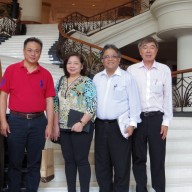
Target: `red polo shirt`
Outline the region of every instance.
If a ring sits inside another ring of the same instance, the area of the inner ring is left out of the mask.
[[[55,91],[54,86],[53,79],[49,71],[39,65],[37,69],[31,73],[30,74],[24,66],[24,61],[21,61],[21,62],[10,65],[6,70],[0,83],[0,90],[1,90],[9,94],[9,102],[8,106],[10,110],[12,110],[20,112],[37,112],[44,111],[46,108],[46,98],[55,96]]]

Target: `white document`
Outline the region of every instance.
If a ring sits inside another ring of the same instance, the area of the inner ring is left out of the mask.
[[[118,124],[120,128],[121,133],[124,138],[128,139],[128,132],[127,134],[126,129],[129,125],[130,120],[128,116],[128,111],[126,111],[126,112],[119,116],[117,120],[118,120]]]

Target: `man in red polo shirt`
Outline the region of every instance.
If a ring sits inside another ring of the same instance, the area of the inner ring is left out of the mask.
[[[37,192],[40,179],[40,172],[41,152],[44,147],[45,139],[49,139],[51,138],[53,123],[53,98],[55,95],[54,85],[51,73],[39,65],[38,61],[40,57],[43,46],[41,40],[34,37],[32,37],[25,40],[23,54],[24,52],[24,60],[18,63],[13,64],[8,67],[7,68],[0,83],[1,97],[1,108],[0,112],[1,120],[1,134],[7,138],[9,159],[8,180],[8,192],[19,192],[21,183],[21,173],[22,163],[25,151],[27,151],[27,166],[28,170],[26,178],[26,184],[27,192]],[[8,107],[10,110],[10,115],[6,121],[7,100],[9,99],[9,103]],[[45,117],[44,111],[46,111],[46,115]]]

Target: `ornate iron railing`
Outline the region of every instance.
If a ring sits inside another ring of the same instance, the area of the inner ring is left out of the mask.
[[[17,35],[21,34],[22,26],[21,22],[20,21],[20,10],[18,7],[18,14],[14,9],[14,14],[13,11],[13,6],[15,6],[15,4],[5,3],[0,3],[0,36],[8,36]]]
[[[86,66],[87,66],[88,72],[87,76],[91,76],[95,74],[103,69],[103,66],[100,59],[100,50],[102,50],[102,48],[98,46],[88,43],[70,36],[64,33],[62,33],[61,35],[60,33],[59,40],[57,46],[57,56],[62,59],[64,59],[69,53],[73,52],[77,52],[81,53],[84,57]],[[120,67],[124,69],[126,69],[130,64],[138,62],[139,61],[135,59],[124,55],[122,55],[122,58],[120,63]]]
[[[117,24],[126,20],[132,17],[142,13],[148,10],[149,10],[150,5],[149,1],[137,0],[132,0],[127,3],[109,10],[102,12],[91,17],[88,17],[77,12],[75,12],[66,17],[61,20],[62,29],[64,33],[68,33],[69,31],[74,30],[82,33],[89,36],[95,33],[111,26]]]
[[[16,34],[17,28],[17,23],[15,21],[8,17],[4,17],[0,18],[0,35],[5,36],[11,36]]]
[[[149,10],[150,5],[150,1],[136,0],[132,0],[127,3],[93,16],[91,17],[87,17],[81,14],[76,12],[64,18],[59,24],[59,30],[60,34],[57,46],[57,57],[62,60],[71,52],[77,51],[84,55],[88,69],[89,73],[93,75],[99,71],[103,70],[103,67],[99,58],[99,52],[102,48],[78,39],[71,37],[71,34],[76,31],[83,33],[85,35],[90,35],[111,26],[117,24],[130,18],[137,15]],[[125,69],[132,63],[138,62],[138,60],[128,57],[123,55],[120,66]]]
[[[173,96],[173,107],[175,111],[182,111],[180,112],[188,111],[188,107],[192,107],[192,75],[188,73],[191,73],[192,71],[192,67],[191,69],[176,71],[177,72],[172,72],[173,78],[173,92],[172,90]],[[191,108],[189,111],[191,112]],[[186,75],[189,74],[188,76]]]

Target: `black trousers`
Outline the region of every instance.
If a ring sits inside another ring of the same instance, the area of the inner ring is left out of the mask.
[[[83,192],[89,192],[89,188],[91,175],[90,163],[89,165],[88,157],[92,139],[93,137],[94,125],[92,125],[89,133],[81,132],[80,133],[74,132],[67,132],[61,131],[60,139],[62,152],[65,162],[65,171],[67,182],[68,188],[68,192],[76,192],[76,184],[77,170],[79,174],[80,186],[80,191]]]
[[[129,190],[130,173],[131,151],[131,143],[132,141],[131,136],[127,141],[121,134],[117,122],[110,123],[106,123],[96,119],[95,124],[95,162],[96,176],[99,187],[101,192],[128,192]]]
[[[20,190],[22,179],[22,174],[21,174],[23,158],[24,158],[25,150],[27,151],[27,165],[26,186],[26,192],[37,192],[38,190],[40,179],[40,169],[42,149],[44,148],[45,140],[45,129],[47,124],[47,120],[45,115],[32,119],[25,119],[21,117],[18,117],[10,113],[8,120],[9,125],[11,133],[7,136],[8,150],[9,159],[8,176],[8,192],[20,192]]]
[[[162,121],[163,120],[162,118],[163,114],[158,114],[158,115],[147,117],[141,116],[142,120],[142,121],[134,132],[133,135],[133,145],[132,149],[133,163],[133,171],[136,182],[136,192],[147,192],[147,175],[146,171],[147,153],[147,143],[149,148],[150,162],[151,175],[152,181],[152,186],[156,192],[165,192],[165,162],[166,144],[166,140],[162,140],[162,136],[160,133]]]

